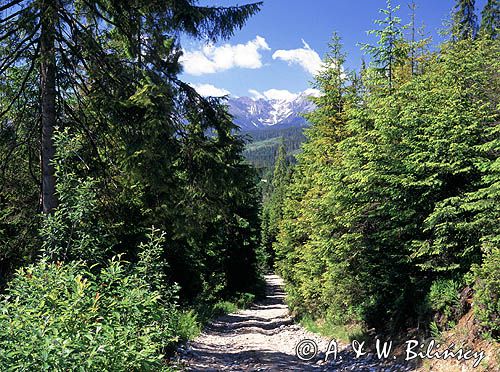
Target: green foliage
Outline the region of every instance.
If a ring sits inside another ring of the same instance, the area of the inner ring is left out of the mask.
[[[76,370],[161,370],[165,368],[162,352],[178,339],[175,304],[162,302],[160,293],[148,289],[148,284],[135,273],[129,271],[123,261],[114,258],[108,265],[95,274],[81,263],[56,264],[43,261],[19,270],[9,284],[6,295],[2,298],[0,313],[0,365],[3,370],[42,370],[53,371]]]
[[[433,338],[434,339],[438,341],[442,339],[441,338],[442,333],[438,325],[435,321],[433,321],[429,324],[430,332],[430,333]]]
[[[436,311],[441,311],[445,312],[448,316],[452,314],[451,312],[452,308],[459,306],[460,302],[459,299],[459,295],[460,285],[453,280],[438,279],[431,285],[428,297],[429,302],[432,309]]]
[[[428,56],[412,74],[407,73],[411,54],[394,66],[392,89],[380,89],[382,76],[378,64],[357,75],[342,70],[337,63],[329,63],[315,84],[324,94],[316,99],[318,109],[308,117],[312,122],[287,191],[275,246],[278,270],[285,278],[289,304],[296,315],[324,320],[334,325],[361,324],[393,332],[430,320],[429,309],[422,305],[429,299],[438,327],[450,327],[463,313],[457,300],[458,286],[474,264],[479,265],[486,257],[487,247],[499,246],[498,162],[498,41],[482,38],[444,44],[438,52]],[[343,61],[338,38],[334,38],[327,61]],[[487,270],[481,273],[495,283],[492,274]]]
[[[12,105],[9,111],[0,116],[1,129],[0,134],[0,161],[1,165],[0,188],[0,284],[1,288],[15,269],[32,261],[39,246],[39,242],[35,238],[39,225],[39,219],[36,211],[39,204],[39,180],[34,170],[39,162],[39,144],[36,139],[31,137],[32,129],[38,119],[32,114],[39,111],[31,100],[22,104]],[[17,92],[22,83],[24,74],[29,67],[21,63],[0,78],[0,114],[8,106],[9,102],[8,98]],[[38,91],[30,85],[26,93],[30,97]],[[5,50],[0,46],[0,55],[4,56]]]
[[[54,141],[57,147],[57,152],[54,159],[55,174],[58,180],[56,189],[59,205],[53,214],[44,216],[40,233],[42,240],[42,253],[52,260],[90,260],[94,262],[100,262],[105,256],[112,243],[105,225],[99,218],[99,201],[97,197],[97,191],[98,185],[97,181],[90,177],[83,178],[77,174],[80,166],[86,166],[79,154],[82,148],[81,139],[71,135],[67,129],[55,134]]]
[[[3,168],[0,177],[0,291],[9,282],[0,304],[0,370],[68,370],[143,371],[167,370],[165,356],[179,342],[195,336],[201,328],[200,316],[193,311],[180,311],[179,302],[187,309],[194,304],[213,310],[210,315],[246,304],[254,298],[245,292],[260,284],[259,221],[259,195],[253,170],[243,162],[244,139],[238,134],[223,100],[202,98],[191,86],[179,80],[181,51],[179,33],[214,42],[229,37],[260,9],[261,3],[227,7],[197,6],[197,1],[149,2],[42,1],[2,2],[0,38],[0,160]],[[51,167],[55,168],[55,193],[47,185],[53,181]],[[129,262],[108,258],[126,256]],[[47,209],[45,200],[57,198]],[[41,261],[28,265],[41,253]],[[42,205],[45,216],[38,216]]]
[[[270,187],[263,196],[263,200],[261,220],[261,242],[264,250],[267,256],[267,267],[272,268],[274,264],[274,252],[272,247],[276,240],[278,229],[278,224],[283,216],[283,202],[285,198],[286,189],[290,181],[291,172],[286,152],[285,144],[280,145],[276,159]]]
[[[253,288],[259,283],[259,195],[253,170],[243,162],[244,139],[238,134],[223,100],[202,98],[192,87],[177,78],[181,71],[179,33],[214,42],[229,37],[260,9],[262,3],[225,7],[199,6],[196,1],[166,2],[115,2],[31,0],[2,3],[0,38],[0,157],[3,172],[0,176],[0,287],[13,275],[0,307],[0,370],[164,370],[164,355],[178,342],[199,333],[200,322],[193,312],[179,310],[177,304],[213,306]],[[45,209],[46,181],[52,177],[46,164],[39,170],[39,160],[49,160],[55,169],[57,207]],[[114,259],[109,265],[106,260],[115,255],[127,257],[130,264]],[[40,75],[53,60],[51,74]],[[42,252],[42,261],[26,267]],[[40,218],[40,193],[45,216]],[[244,304],[252,297],[244,296],[237,303]],[[54,146],[50,144],[55,129]]]
[[[50,6],[54,1],[39,2],[29,0],[17,13],[16,2],[7,3],[1,16],[0,53],[9,57],[0,68],[3,77],[0,83],[0,156],[6,165],[0,181],[7,186],[1,190],[0,237],[0,272],[3,277],[12,273],[15,268],[32,261],[40,249],[53,260],[83,260],[99,262],[122,252],[133,262],[142,261],[144,273],[154,288],[160,288],[160,282],[180,284],[182,302],[212,301],[251,289],[258,280],[260,264],[258,223],[259,195],[253,170],[243,163],[244,140],[237,132],[223,100],[202,98],[192,87],[178,79],[182,49],[179,43],[179,32],[198,38],[213,41],[227,38],[261,8],[261,3],[224,7],[200,6],[194,1],[154,3],[143,1],[131,4],[106,2],[70,1],[61,6]],[[42,33],[39,14],[50,14],[58,26],[55,37],[64,47],[56,48],[55,121],[61,128],[55,138],[55,155],[49,155],[56,170],[56,188],[59,205],[48,217],[38,219],[40,178],[36,163],[40,160],[39,117],[33,114],[40,112],[39,64],[48,56],[41,57],[38,43]],[[161,243],[152,239],[148,247],[138,247],[151,225],[165,233]]]
[[[166,289],[166,272],[167,266],[164,260],[164,249],[163,245],[165,241],[165,233],[158,230],[153,226],[148,234],[146,236],[148,242],[139,244],[139,260],[137,266],[137,270],[141,276],[149,285],[151,289],[159,291],[161,293],[165,293]]]
[[[262,178],[268,180],[268,173],[272,173],[275,163],[280,145],[284,144],[287,154],[289,162],[294,164],[296,154],[300,153],[300,145],[305,139],[303,127],[276,128],[272,128],[263,129],[256,131],[245,132],[241,134],[248,138],[248,142],[243,153],[245,158],[259,173]]]
[[[500,250],[498,246],[492,246],[485,252],[485,256],[482,264],[474,267],[473,271],[476,282],[474,287],[476,292],[474,297],[476,317],[480,320],[481,324],[492,336],[498,340],[500,339],[500,262]]]
[[[358,324],[346,325],[340,325],[334,322],[329,321],[324,319],[318,320],[314,320],[309,316],[305,316],[300,322],[306,329],[312,332],[318,333],[328,338],[333,339],[341,340],[345,342],[349,342],[353,340],[363,341],[368,338],[363,332],[362,326]]]
[[[379,74],[382,79],[388,82],[389,89],[392,89],[393,81],[396,68],[403,63],[407,56],[408,46],[403,37],[403,31],[405,27],[401,26],[401,19],[395,15],[400,7],[398,6],[392,7],[391,0],[387,0],[387,4],[386,9],[379,10],[386,18],[374,22],[381,27],[380,29],[370,30],[368,34],[373,34],[378,38],[377,45],[364,44],[363,49],[367,51],[373,58],[372,64],[374,68]]]
[[[224,315],[237,312],[239,310],[246,308],[253,303],[255,299],[255,295],[251,293],[238,293],[226,300],[222,300],[212,303],[200,303],[195,306],[195,318],[198,322],[198,326],[203,325],[215,318]]]
[[[453,37],[460,40],[472,39],[476,37],[478,30],[478,25],[477,16],[475,13],[475,0],[456,0],[455,12],[453,16],[454,25],[453,30]]]
[[[176,326],[176,331],[179,336],[179,340],[184,341],[191,340],[197,337],[201,332],[203,324],[199,322],[197,313],[193,310],[186,311],[179,312],[178,320]]]
[[[498,30],[500,27],[500,0],[488,0],[481,14],[481,19],[480,34],[495,39],[498,37]]]
[[[437,321],[433,322],[435,325],[439,325],[441,329],[445,329],[462,316],[462,306],[460,300],[460,284],[453,280],[439,279],[431,284],[431,286],[427,298],[428,303],[431,310],[436,313]]]

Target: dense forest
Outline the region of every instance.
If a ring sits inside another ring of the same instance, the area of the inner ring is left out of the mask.
[[[414,24],[404,25],[389,0],[372,33],[377,43],[362,46],[372,61],[358,72],[344,69],[345,56],[339,35],[334,35],[324,62],[327,67],[317,76],[315,85],[323,94],[314,100],[318,109],[307,116],[312,126],[306,130],[306,140],[294,166],[290,166],[282,149],[276,162],[272,184],[264,201],[262,233],[263,245],[286,282],[289,303],[297,316],[337,326],[354,325],[392,334],[415,328],[435,335],[454,326],[473,304],[475,316],[484,336],[497,339],[500,335],[500,268],[499,79],[499,43],[497,33],[500,17],[498,0],[487,1],[479,25],[473,1],[458,0],[447,33],[447,41],[434,48],[428,38],[418,38]]]
[[[223,300],[244,301],[259,282],[259,199],[254,171],[242,162],[243,141],[220,99],[202,98],[192,87],[179,79],[181,48],[179,34],[209,41],[226,40],[262,7],[260,3],[236,7],[202,7],[195,1],[109,1],[9,0],[0,2],[0,158],[0,275],[2,292],[0,318],[0,370],[12,370],[159,370],[166,367],[163,356],[175,343],[188,337],[198,318]],[[186,309],[202,309],[195,313]]]
[[[177,345],[193,336],[208,318],[251,302],[262,290],[262,275],[274,269],[285,279],[288,302],[295,316],[395,334],[417,326],[427,335],[451,329],[472,304],[483,338],[500,338],[500,213],[499,40],[500,6],[498,0],[489,0],[478,21],[473,0],[458,0],[443,44],[436,46],[417,32],[415,24],[403,25],[390,1],[372,33],[377,43],[362,46],[370,60],[358,71],[347,71],[340,37],[335,34],[314,85],[323,94],[313,99],[318,109],[306,115],[311,127],[250,134],[254,142],[233,123],[224,99],[200,96],[192,86],[181,80],[181,35],[211,43],[228,39],[262,8],[262,3],[228,7],[200,6],[196,0],[149,1],[139,0],[0,0],[0,370],[5,371],[130,370],[171,371],[167,359]]]
[[[253,131],[241,132],[247,142],[243,154],[246,160],[262,175],[272,172],[278,153],[279,146],[283,144],[290,162],[294,163],[296,154],[300,152],[300,148],[305,139],[304,131],[304,127],[276,128],[272,128]]]

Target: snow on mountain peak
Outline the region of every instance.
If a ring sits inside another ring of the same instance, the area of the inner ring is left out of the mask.
[[[315,89],[309,89],[297,94],[284,90],[272,89],[262,93],[254,90],[249,91],[252,97],[229,98],[228,102],[229,106],[229,111],[233,115],[235,123],[240,126],[242,130],[253,130],[273,126],[278,126],[287,127],[308,125],[302,114],[310,112],[315,109],[315,105],[308,97],[318,97],[321,93]]]

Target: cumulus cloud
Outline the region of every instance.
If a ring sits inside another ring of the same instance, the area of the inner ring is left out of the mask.
[[[238,67],[240,68],[257,69],[263,67],[261,51],[270,49],[265,39],[260,36],[256,36],[256,38],[244,44],[230,45],[232,44],[225,44],[221,46],[207,45],[200,50],[192,51],[184,51],[184,55],[180,59],[186,73],[192,75],[197,75],[210,74]]]
[[[220,97],[228,95],[231,93],[227,90],[222,88],[218,88],[210,84],[190,84],[200,95],[208,97],[208,96],[215,97]]]
[[[254,89],[250,89],[249,92],[252,98],[256,100],[258,99],[275,100],[291,100],[295,99],[300,95],[319,97],[322,94],[319,90],[311,88],[299,93],[294,93],[287,90],[273,89],[268,90],[263,92],[260,92]]]
[[[303,48],[288,50],[277,50],[272,56],[273,59],[279,59],[287,62],[290,64],[298,64],[306,71],[313,75],[316,75],[322,67],[323,63],[321,58],[318,53],[311,48],[308,43],[302,40],[303,44]]]

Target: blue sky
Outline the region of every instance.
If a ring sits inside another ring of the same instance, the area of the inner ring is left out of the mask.
[[[265,0],[262,10],[248,21],[246,25],[231,38],[215,45],[205,45],[195,40],[183,40],[182,44],[185,51],[183,79],[192,84],[202,93],[216,95],[227,93],[236,96],[267,97],[271,98],[282,97],[289,93],[298,93],[309,88],[319,61],[327,51],[327,45],[333,32],[337,31],[341,37],[347,57],[347,68],[359,68],[363,54],[358,43],[376,43],[375,37],[368,35],[366,31],[375,27],[373,21],[381,16],[377,10],[385,6],[385,0]],[[425,24],[426,31],[433,39],[435,44],[442,40],[438,33],[454,5],[455,0],[414,0],[417,6],[416,19],[417,26]],[[400,5],[399,16],[403,19],[403,23],[408,23],[410,11],[408,5],[411,0],[400,1],[393,0],[393,5]],[[201,4],[229,6],[243,3],[235,1],[222,0],[218,1],[202,1]],[[478,16],[487,0],[477,0],[476,5]]]

